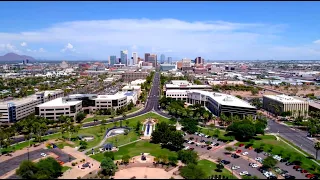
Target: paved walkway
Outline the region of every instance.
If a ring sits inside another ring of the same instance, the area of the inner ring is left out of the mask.
[[[64,166],[68,166],[72,168],[65,172],[59,179],[77,179],[77,177],[82,177],[88,174],[93,171],[98,170],[99,170],[100,162],[97,161],[87,156],[81,152],[80,152],[75,149],[68,146],[66,146],[61,150],[71,155],[76,158],[76,159],[71,162],[65,163]],[[80,169],[83,163],[80,163],[80,159],[81,160],[83,159],[87,160],[84,162],[89,162],[91,167],[91,168]],[[79,163],[75,166],[72,166],[72,162],[77,162]]]

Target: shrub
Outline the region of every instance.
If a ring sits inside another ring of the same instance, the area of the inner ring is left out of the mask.
[[[77,164],[74,162],[73,161],[71,165],[74,166]]]

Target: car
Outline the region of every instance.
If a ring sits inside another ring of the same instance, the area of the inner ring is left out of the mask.
[[[220,144],[219,143],[215,143],[214,146],[219,146]]]
[[[208,135],[203,136],[206,138],[207,138],[210,136]]]
[[[194,144],[196,143],[192,141],[190,144]]]
[[[283,163],[289,161],[289,159],[288,158],[284,158],[279,161]]]
[[[276,167],[274,168],[275,172],[280,173],[283,171],[278,167]]]
[[[239,173],[241,177],[242,176],[249,174],[248,171],[242,171]]]
[[[187,143],[190,144],[193,142],[189,140]]]
[[[207,149],[208,150],[212,149],[212,147],[208,146]]]
[[[273,175],[272,175],[267,178],[269,179],[277,179],[277,177]]]
[[[295,179],[295,176],[289,175],[287,175],[283,178],[288,179]]]
[[[201,149],[202,148],[206,147],[206,145],[201,145]]]
[[[232,168],[230,169],[235,170],[240,169],[240,166],[232,166]]]
[[[244,146],[244,144],[239,144],[239,148],[240,147]]]
[[[271,172],[267,171],[266,170],[263,174],[264,176],[268,178],[273,175]]]
[[[235,151],[237,152],[235,153],[239,153],[243,152],[239,149]]]
[[[270,156],[271,154],[267,152],[265,152],[264,155],[266,156]]]
[[[308,171],[304,169],[301,169],[300,172],[303,173],[308,173]]]
[[[39,154],[43,157],[46,157],[48,155],[44,153]]]
[[[319,179],[319,177],[315,175],[316,176],[314,176],[309,179]]]
[[[200,143],[196,143],[196,146],[200,146]]]
[[[202,143],[206,141],[204,140],[199,141],[202,142]]]
[[[260,157],[256,157],[255,160],[258,161],[262,160],[262,158]]]
[[[184,140],[185,143],[188,143],[190,141],[188,140]]]
[[[295,165],[293,162],[286,162],[285,164],[286,166]]]
[[[191,151],[195,149],[193,148],[192,146],[190,149]]]
[[[223,164],[228,165],[226,164],[230,164],[230,161],[224,160],[219,161]]]
[[[183,149],[186,150],[187,150],[191,147],[187,146]]]
[[[309,178],[309,179],[313,177],[314,176],[316,175],[310,174],[306,174],[305,177]]]
[[[196,132],[193,134],[197,135],[200,133]]]
[[[210,134],[207,138],[211,138]]]
[[[243,152],[242,155],[246,156],[247,154],[248,156],[248,152]]]
[[[295,165],[294,164],[293,169],[297,169],[301,167],[299,165]]]
[[[253,163],[251,166],[252,168],[256,168],[259,167],[258,164]]]

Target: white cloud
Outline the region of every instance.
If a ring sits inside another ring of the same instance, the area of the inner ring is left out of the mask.
[[[0,33],[0,43],[6,44],[10,42],[18,43],[24,41],[43,47],[43,45],[48,44],[55,50],[46,48],[57,55],[59,51],[65,52],[81,53],[81,55],[89,55],[97,59],[106,59],[110,55],[115,55],[119,56],[120,50],[127,49],[138,52],[142,57],[145,52],[165,53],[167,56],[176,57],[186,57],[193,58],[200,55],[206,59],[267,59],[271,57],[275,59],[296,57],[294,59],[310,57],[314,58],[319,57],[316,53],[309,53],[315,44],[310,43],[308,46],[294,47],[303,52],[299,53],[287,54],[291,47],[282,46],[281,41],[282,34],[288,26],[281,24],[245,23],[218,21],[200,21],[190,22],[173,19],[161,19],[157,20],[143,19],[113,19],[111,20],[74,21],[55,24],[47,28],[36,31],[15,33]],[[67,44],[60,50],[61,42],[73,42]],[[45,57],[49,52],[43,52]],[[73,44],[76,44],[76,50]]]
[[[23,47],[27,46],[27,43],[26,42],[22,42],[20,45]]]
[[[39,48],[38,52],[45,52],[47,51],[43,48]]]
[[[74,46],[70,43],[69,43],[64,47],[66,48],[61,49],[61,52],[66,52],[67,51],[74,52],[75,50]]]
[[[319,44],[320,44],[320,39],[315,41],[312,43]]]
[[[9,43],[7,44],[0,44],[0,51],[2,51],[6,53],[12,52],[15,53],[19,53],[20,51],[13,45]]]

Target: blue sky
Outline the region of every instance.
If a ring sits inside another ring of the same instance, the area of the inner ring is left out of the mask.
[[[202,57],[206,59],[217,60],[227,60],[232,59],[239,60],[248,59],[252,60],[261,59],[320,59],[320,2],[277,2],[272,2],[0,2],[0,55],[10,52],[29,55],[39,58],[63,60],[74,59],[89,59],[106,60],[111,55],[120,56],[120,50],[128,49],[130,54],[135,50],[141,58],[145,52],[160,54],[173,57],[174,59]]]

